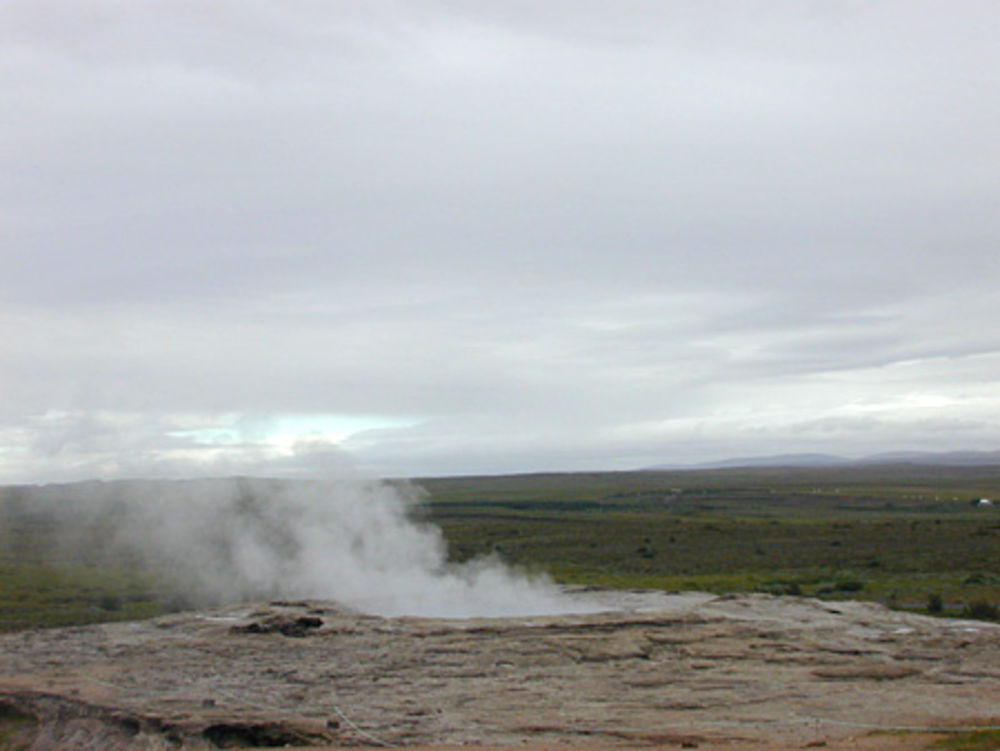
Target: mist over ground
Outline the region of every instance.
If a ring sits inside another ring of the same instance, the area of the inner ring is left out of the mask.
[[[515,571],[495,558],[480,558],[460,564],[447,561],[447,546],[438,527],[420,519],[421,490],[409,484],[345,476],[304,481],[237,478],[172,481],[136,481],[92,482],[21,489],[16,496],[20,508],[44,515],[60,528],[58,558],[95,564],[126,560],[148,570],[181,589],[185,601],[201,606],[274,598],[310,598],[334,600],[368,614],[440,617],[514,616],[587,611],[586,604],[567,597],[547,577]]]

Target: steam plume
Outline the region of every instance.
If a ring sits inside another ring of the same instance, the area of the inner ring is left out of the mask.
[[[385,615],[414,615],[443,617],[510,616],[583,611],[591,608],[567,597],[547,579],[517,574],[495,560],[482,559],[463,564],[449,564],[441,531],[432,525],[414,521],[412,512],[420,498],[416,488],[354,478],[293,482],[239,478],[214,481],[90,483],[89,497],[80,501],[115,530],[113,547],[127,551],[188,588],[189,596],[201,603],[221,603],[260,598],[331,598],[364,612]]]

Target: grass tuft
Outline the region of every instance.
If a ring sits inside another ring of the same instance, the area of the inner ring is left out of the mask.
[[[1000,751],[1000,730],[990,729],[984,729],[951,734],[935,742],[932,747],[938,749],[944,749],[948,751]]]

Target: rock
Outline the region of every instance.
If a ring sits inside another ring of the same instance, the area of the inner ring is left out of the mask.
[[[301,616],[273,615],[261,620],[255,621],[248,624],[232,626],[231,631],[235,633],[266,634],[275,633],[290,637],[304,637],[314,630],[320,628],[323,624],[323,620],[315,616]]]
[[[488,743],[599,744],[750,742],[801,747],[821,736],[833,747],[851,734],[879,728],[967,725],[993,717],[1000,688],[1000,627],[984,623],[973,633],[949,621],[897,613],[868,604],[838,603],[836,609],[803,598],[640,595],[631,591],[623,600],[607,595],[614,612],[532,618],[455,620],[408,618],[388,619],[352,613],[334,603],[299,602],[232,607],[147,621],[0,635],[0,704],[29,719],[31,749],[203,748],[207,745],[333,743],[339,746]],[[303,638],[256,638],[263,634]]]

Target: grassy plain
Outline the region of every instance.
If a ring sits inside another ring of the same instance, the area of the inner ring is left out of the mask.
[[[977,508],[972,503],[981,497],[1000,498],[1000,467],[883,466],[827,469],[754,469],[699,471],[545,474],[490,477],[430,478],[415,481],[428,495],[414,517],[440,526],[455,562],[492,554],[529,571],[545,571],[560,583],[667,590],[744,591],[881,601],[892,606],[959,616],[971,608],[990,618],[1000,600],[1000,506]],[[32,488],[0,488],[0,630],[149,617],[185,606],[182,596],[161,573],[144,570],[133,559],[99,554],[113,530],[98,527],[66,529],[66,521],[34,506]]]
[[[0,487],[0,632],[42,626],[66,626],[94,622],[148,618],[178,607],[180,594],[158,574],[140,568],[136,561],[123,556],[105,555],[105,548],[113,536],[112,529],[89,528],[82,517],[75,518],[71,510],[58,515],[36,503],[38,499],[33,487]],[[72,494],[74,486],[67,485],[67,492]]]
[[[753,591],[881,601],[891,606],[957,615],[977,603],[993,608],[1000,599],[1000,507],[976,508],[976,499],[1000,497],[1000,467],[931,467],[904,465],[821,469],[748,469],[701,471],[531,475],[502,477],[430,479],[419,483],[428,491],[432,520],[444,530],[455,560],[493,553],[530,570],[546,570],[560,582],[619,587],[651,587],[669,590],[699,589],[716,592]]]

